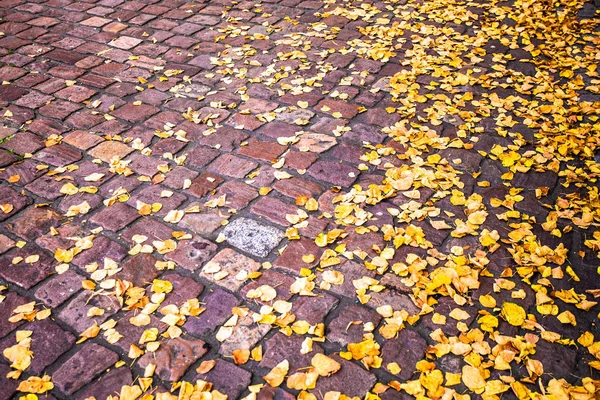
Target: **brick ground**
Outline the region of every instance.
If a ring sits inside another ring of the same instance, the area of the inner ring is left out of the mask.
[[[289,374],[308,368],[314,354],[324,352],[342,364],[339,373],[320,379],[312,393],[320,400],[328,390],[362,398],[372,389],[384,400],[408,397],[407,393],[378,385],[419,379],[416,364],[428,356],[442,372],[461,373],[466,362],[459,356],[435,359],[433,331],[456,337],[462,329],[450,315],[457,304],[449,297],[436,296],[435,312],[448,319],[441,325],[430,312],[388,340],[380,334],[388,316],[377,307],[388,305],[413,316],[419,314],[412,286],[391,271],[368,270],[357,257],[321,268],[325,250],[314,242],[320,233],[336,227],[334,199],[354,186],[380,185],[388,167],[412,164],[402,140],[392,141],[388,128],[411,129],[410,141],[417,144],[427,134],[445,143],[463,137],[464,122],[476,115],[471,150],[422,143],[423,158],[437,154],[459,172],[462,192],[480,194],[491,215],[481,227],[506,233],[507,226],[493,216],[513,208],[543,223],[549,212],[535,196],[535,189],[547,188],[546,204],[584,189],[571,172],[517,172],[511,185],[524,189],[522,200],[503,209],[490,207],[492,200],[512,197],[501,176],[508,170],[501,160],[486,156],[497,146],[509,146],[522,139],[522,150],[533,150],[535,126],[519,123],[507,139],[496,108],[491,115],[473,106],[462,114],[430,119],[437,111],[427,98],[414,102],[403,92],[391,94],[390,78],[417,65],[432,54],[403,54],[410,43],[433,41],[451,31],[474,37],[483,19],[491,17],[486,2],[469,2],[463,9],[480,18],[436,17],[446,6],[427,8],[428,1],[365,1],[359,16],[332,11],[344,1],[114,0],[0,0],[0,117],[0,205],[12,207],[0,210],[0,349],[13,346],[18,330],[32,330],[34,360],[19,380],[48,374],[55,384],[48,399],[115,399],[123,385],[149,383],[148,392],[164,393],[174,381],[205,379],[233,399],[251,395],[248,385],[264,383],[263,376],[284,359],[290,362]],[[484,80],[446,86],[433,67],[403,85],[430,86],[439,99],[475,92],[482,105],[517,94],[538,101],[526,86],[535,84],[536,65],[527,61],[539,42],[512,47],[487,35],[458,69],[472,77],[495,73],[498,60],[527,80],[518,92],[513,85],[486,86]],[[560,311],[568,310],[578,317],[576,327],[539,314],[531,286],[517,278],[513,292],[526,293],[525,299],[494,288],[499,282],[482,275],[481,286],[467,294],[475,301],[462,307],[469,315],[461,325],[476,328],[481,296],[495,292],[498,302],[513,301],[534,315],[546,329],[572,341],[588,330],[600,341],[593,315],[560,301]],[[593,228],[565,230],[559,239],[536,225],[535,232],[542,244],[569,248],[568,261],[580,280],[547,284],[549,292],[574,287],[578,293],[598,288],[597,253],[583,243],[593,237]],[[540,341],[536,359],[543,360],[546,373],[574,384],[579,376],[599,377],[587,364],[595,358],[585,348]],[[284,335],[276,325],[256,321],[276,301],[292,303],[290,313],[314,328],[322,324],[326,341],[315,340],[311,354],[301,354],[302,335]],[[390,61],[369,59],[369,51],[390,39],[364,30],[365,26],[387,25],[393,9],[421,13],[401,35]],[[482,248],[475,237],[453,238],[448,230],[435,230],[426,217],[418,217],[414,223],[437,250],[449,255],[458,245],[470,256]],[[348,345],[362,341],[371,331],[381,346],[382,367],[369,369],[359,361],[339,358]],[[410,195],[399,194],[372,207],[370,226],[407,228],[406,221],[393,219],[388,209],[411,211]],[[358,235],[351,226],[341,244],[370,260],[387,244],[381,231]],[[598,81],[587,76],[571,90],[590,89],[579,99],[595,106],[568,116],[569,125],[598,114]],[[424,183],[418,200],[451,213],[434,217],[451,224],[465,212],[446,198],[438,200]],[[38,311],[51,308],[51,317],[41,320],[8,322],[15,308],[34,300]],[[0,356],[0,400],[21,399],[15,380],[6,378],[10,362]],[[504,247],[489,256],[487,269],[497,278],[516,266]],[[255,396],[259,399],[293,399],[299,392],[284,385],[276,389],[265,385]],[[315,297],[291,292],[290,285],[314,271]],[[262,346],[264,358],[235,366],[231,353]],[[571,164],[591,173],[583,181],[596,181],[598,156],[592,144],[592,155]],[[357,287],[363,279],[374,279],[386,289],[370,292],[366,305],[357,301]],[[413,253],[424,258],[433,253],[404,245],[389,263],[403,262]],[[94,245],[66,260],[57,251],[84,247],[86,241]],[[501,321],[501,331],[505,336],[530,333]],[[595,8],[587,3],[579,12],[579,20],[590,21]],[[96,324],[102,328],[88,341],[75,343]],[[332,269],[344,275],[344,282],[331,284],[328,273]],[[377,164],[361,156],[385,148]],[[154,381],[139,380],[153,363],[156,367]],[[118,301],[123,280],[136,287]],[[525,366],[512,366],[515,378],[527,377]],[[195,316],[193,299],[207,310]],[[212,370],[201,371],[209,360],[217,360]],[[578,52],[597,54],[597,49],[580,47]],[[462,383],[453,388],[460,394],[467,389]],[[173,287],[160,293],[163,280]],[[309,198],[320,210],[304,206]],[[392,372],[388,364],[397,363],[401,370]],[[506,374],[493,370],[491,380]],[[132,348],[146,353],[132,357]],[[309,210],[306,220],[297,210]],[[373,11],[369,24],[362,19]]]

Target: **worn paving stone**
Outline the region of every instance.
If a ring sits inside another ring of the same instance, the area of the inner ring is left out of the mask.
[[[146,330],[155,328],[161,335],[168,327],[166,324],[162,323],[158,317],[154,315],[150,315],[150,324],[143,326],[137,326],[130,323],[130,319],[140,313],[136,310],[134,310],[126,313],[118,320],[115,328],[117,332],[123,336],[120,340],[115,343],[114,345],[121,349],[125,353],[129,353],[132,343],[141,349],[146,349],[146,343],[140,343],[140,340]]]
[[[22,320],[15,323],[9,322],[9,318],[13,315],[13,310],[18,307],[22,305],[30,302],[30,300],[24,297],[13,291],[6,293],[5,296],[6,296],[4,300],[0,305],[0,338],[5,336],[15,329],[21,326],[25,321]]]
[[[131,371],[127,368],[114,368],[83,388],[78,394],[78,398],[85,399],[92,397],[98,399],[103,399],[115,394],[123,385],[131,385],[133,381],[133,377]]]
[[[163,342],[158,350],[153,353],[149,352],[142,356],[138,362],[139,367],[145,368],[149,363],[156,364],[156,373],[162,380],[174,382],[179,381],[186,371],[191,365],[208,351],[208,346],[203,340],[189,340],[181,338],[177,338]]]
[[[57,317],[68,325],[79,334],[96,323],[99,325],[116,313],[120,307],[116,300],[104,295],[93,296],[91,292],[87,291],[82,291],[75,297],[58,313]],[[100,316],[88,317],[88,312],[93,306],[104,310],[104,314]]]
[[[2,363],[0,366],[0,387],[4,388],[0,394],[0,400],[9,400],[16,391],[20,383],[16,380],[10,379],[6,377],[12,370],[8,365]]]
[[[354,280],[361,279],[363,276],[373,278],[377,275],[372,271],[366,269],[356,262],[348,260],[330,268],[341,273],[344,275],[344,280],[342,284],[332,284],[328,290],[336,294],[344,296],[349,298],[354,299],[356,295],[356,289],[351,282]],[[317,274],[317,285],[320,285],[322,281],[322,273],[320,270]]]
[[[316,353],[323,353],[322,347],[317,343],[313,343],[313,351],[304,355],[300,351],[303,340],[301,336],[295,335],[287,336],[280,332],[278,332],[266,341],[263,350],[263,357],[259,364],[260,367],[272,369],[286,358],[290,364],[290,374],[307,367],[311,367],[311,360]]]
[[[48,207],[29,208],[12,219],[6,225],[8,230],[27,241],[32,241],[41,236],[49,231],[51,227],[57,227],[64,219],[61,214]]]
[[[249,385],[251,381],[252,374],[240,367],[239,367],[232,363],[217,359],[214,368],[205,374],[198,374],[194,379],[194,381],[200,379],[213,383],[213,388],[233,399],[235,398],[239,398],[242,393]]]
[[[304,179],[293,177],[294,178],[277,181],[273,186],[274,189],[282,194],[295,199],[300,196],[304,196],[308,198],[317,198],[323,192],[323,188],[319,185],[313,182]]]
[[[49,307],[58,307],[81,289],[81,284],[83,277],[70,269],[69,271],[51,278],[42,284],[35,292],[35,297]]]
[[[132,148],[121,142],[115,141],[103,141],[93,148],[87,152],[88,154],[105,162],[108,163],[115,157],[122,159],[126,157],[129,154],[134,151]]]
[[[336,138],[328,135],[317,133],[313,133],[307,132],[300,135],[299,141],[293,146],[297,148],[302,152],[307,152],[320,153],[324,152],[328,150],[337,144]]]
[[[0,221],[3,221],[18,213],[21,210],[28,206],[32,201],[29,197],[22,195],[15,190],[9,187],[5,186],[6,187],[0,187],[0,198],[3,204],[8,204],[12,206],[10,211],[6,212],[7,210],[0,212]]]
[[[227,247],[221,251],[204,266],[200,274],[201,277],[214,282],[223,287],[232,291],[238,291],[247,279],[247,275],[260,269],[260,264],[254,260]]]
[[[201,138],[199,142],[205,146],[213,147],[218,146],[220,150],[225,151],[230,151],[240,145],[248,136],[247,134],[240,130],[233,129],[228,127],[219,127],[215,132],[208,136]]]
[[[577,354],[575,350],[565,346],[562,346],[542,340],[536,346],[536,355],[532,358],[543,362],[544,366],[544,370],[551,374],[558,376],[565,376],[575,369],[577,358]]]
[[[305,170],[316,161],[319,157],[317,154],[313,153],[294,151],[293,150],[286,153],[285,160],[285,164],[287,168],[291,168],[299,171],[303,171]]]
[[[18,176],[20,179],[12,184],[18,187],[26,185],[32,182],[37,178],[43,175],[43,171],[37,169],[38,163],[31,160],[25,160],[22,162],[15,163],[0,172],[0,179],[7,181],[14,176]]]
[[[143,244],[152,244],[153,241],[163,241],[172,238],[173,229],[165,223],[159,222],[153,219],[143,218],[132,224],[123,232],[122,237],[127,241],[131,243],[132,236],[136,234],[146,236],[148,239],[141,243]]]
[[[275,160],[286,150],[286,146],[284,146],[274,142],[260,142],[256,139],[248,141],[247,145],[240,147],[238,153],[252,158],[271,162]]]
[[[227,242],[241,250],[258,257],[265,257],[271,250],[277,246],[284,236],[280,230],[266,225],[261,224],[250,219],[244,218],[238,218],[226,226],[222,233],[226,237]]]
[[[73,264],[81,268],[92,263],[98,263],[98,265],[103,265],[106,257],[116,262],[118,262],[125,258],[127,254],[127,249],[121,244],[103,235],[100,235],[93,241],[94,245],[89,249],[83,251],[74,257],[72,264]]]
[[[11,152],[24,156],[27,154],[32,154],[36,152],[44,147],[44,142],[41,137],[31,133],[27,132],[18,132],[16,135],[1,144],[0,147],[4,148]]]
[[[132,37],[124,36],[122,36],[108,43],[110,45],[121,49],[128,50],[138,45],[138,44],[142,42],[142,40]]]
[[[0,276],[7,281],[25,289],[29,289],[45,279],[54,272],[54,259],[46,253],[40,248],[34,245],[28,245],[20,249],[17,249],[0,258]],[[38,256],[36,261],[27,262],[27,256]],[[23,260],[17,263],[19,257]]]
[[[230,154],[223,154],[211,163],[208,168],[208,171],[221,175],[223,175],[235,178],[242,178],[257,167],[258,163]]]
[[[165,296],[166,297],[161,306],[165,307],[172,304],[179,307],[188,300],[191,299],[198,298],[204,289],[204,286],[193,279],[188,277],[185,277],[177,273],[167,273],[161,276],[161,279],[169,281],[173,285],[173,290]]]
[[[57,228],[56,231],[49,232],[36,240],[36,244],[51,253],[55,253],[59,249],[67,249],[73,246],[77,243],[76,236],[83,233],[82,227],[80,225],[70,224],[66,224]]]
[[[137,254],[121,264],[121,271],[115,275],[122,280],[132,282],[134,286],[143,287],[151,283],[154,279],[158,277],[160,273],[155,266],[157,260],[151,254]]]
[[[49,164],[53,166],[61,167],[70,164],[72,164],[80,160],[82,157],[81,153],[76,149],[72,147],[65,145],[55,145],[57,146],[48,147],[41,151],[35,154],[34,159],[43,163]]]
[[[274,264],[275,267],[292,272],[299,275],[302,268],[311,268],[318,264],[321,255],[323,251],[316,245],[314,241],[302,237],[300,240],[292,241],[288,244],[283,252],[276,260]],[[302,257],[308,255],[314,255],[314,261],[307,263],[302,260]]]
[[[165,258],[174,262],[178,265],[190,271],[195,271],[208,261],[216,252],[217,246],[213,243],[198,236],[195,236],[188,240],[184,240],[179,242],[177,249],[166,254]]]
[[[88,99],[94,95],[97,92],[82,86],[76,85],[68,87],[55,93],[55,96],[66,100],[78,103]]]
[[[142,104],[138,106],[129,103],[117,109],[113,114],[115,116],[123,119],[130,122],[141,122],[147,120],[151,116],[159,112],[159,109],[153,106],[149,105]]]
[[[344,345],[351,343],[357,343],[363,341],[364,329],[364,324],[371,323],[377,326],[381,319],[381,316],[372,310],[355,305],[349,305],[339,310],[338,316],[331,321],[328,327],[330,331],[326,336],[332,341]]]
[[[395,339],[386,341],[381,350],[384,366],[394,361],[402,368],[398,375],[401,379],[406,380],[410,379],[416,371],[416,363],[424,358],[427,347],[426,341],[415,331],[408,329],[401,329]]]
[[[217,150],[202,146],[198,146],[188,152],[187,159],[187,164],[197,168],[202,168],[209,164],[213,160],[221,153]]]
[[[358,170],[350,166],[338,162],[328,161],[318,161],[311,166],[308,170],[309,175],[318,180],[324,181],[336,185],[348,187],[355,181],[358,175]]]
[[[5,235],[1,234],[0,235],[0,254],[2,254],[9,250],[15,246],[16,242],[11,239]]]
[[[22,330],[32,331],[31,337],[32,339],[30,349],[34,355],[32,359],[31,364],[27,370],[37,375],[59,358],[63,353],[70,349],[75,342],[75,336],[69,332],[64,330],[54,322],[49,319],[29,323],[19,329]],[[0,342],[0,350],[3,351],[7,348],[16,344],[16,337],[11,334],[7,338]]]
[[[174,192],[170,190],[166,187],[161,185],[153,185],[142,189],[133,195],[131,197],[126,203],[133,208],[137,207],[137,201],[147,204],[161,203],[162,207],[158,212],[154,213],[154,215],[164,218],[170,210],[178,209],[186,200],[186,196],[180,193]],[[168,192],[168,194],[163,194],[164,192]]]
[[[349,361],[343,359],[336,355],[331,357],[342,365],[340,370],[336,373],[328,377],[323,377],[318,380],[315,390],[318,393],[325,393],[329,391],[341,390],[348,396],[352,396],[363,397],[371,388],[375,383],[377,379],[374,375],[363,368]]]
[[[105,229],[115,232],[120,230],[131,224],[133,222],[141,216],[136,209],[124,203],[117,202],[109,207],[104,208],[90,218],[90,222],[101,226]]]
[[[316,297],[308,296],[301,296],[293,302],[292,310],[291,312],[296,316],[296,320],[303,320],[312,325],[323,323],[327,315],[336,307],[339,302],[339,300],[335,297],[326,293],[319,293]]]
[[[283,226],[288,226],[292,224],[285,218],[287,214],[297,214],[297,207],[273,197],[263,196],[252,206],[251,211],[273,223]]]
[[[159,169],[169,164],[167,161],[154,157],[148,157],[136,152],[132,154],[126,159],[131,162],[128,164],[129,168],[138,174],[147,176],[152,177],[159,173]]]
[[[26,185],[25,188],[29,191],[35,195],[40,197],[44,199],[52,201],[64,196],[64,195],[60,193],[60,190],[64,184],[58,180],[53,176],[45,175],[38,178],[34,181]]]
[[[201,198],[205,196],[215,190],[224,180],[219,176],[215,174],[211,173],[205,172],[193,180],[189,189],[188,188],[188,192],[197,197]]]
[[[184,325],[185,330],[192,334],[200,336],[213,332],[216,328],[224,323],[231,315],[232,308],[239,305],[240,301],[237,297],[224,290],[216,289],[202,299],[203,306],[206,310],[197,317],[189,317]]]
[[[266,270],[259,278],[249,283],[241,289],[240,294],[249,302],[254,302],[265,305],[271,305],[276,300],[288,301],[293,295],[289,289],[294,282],[294,278],[286,274],[271,270]],[[248,292],[257,289],[262,286],[269,286],[275,289],[276,297],[271,301],[263,301],[260,299],[250,299]]]
[[[434,324],[431,319],[433,315],[431,312],[429,315],[424,316],[420,322],[421,326],[425,326],[427,329],[434,330],[439,328],[448,336],[456,336],[460,334],[460,332],[457,326],[458,321],[450,317],[447,317],[447,323],[442,325]],[[443,315],[448,315],[458,305],[449,297],[440,298],[440,299],[435,308],[435,311]],[[473,307],[465,306],[461,307],[461,309],[470,315],[467,319],[460,321],[469,326],[477,316],[477,309]]]
[[[181,190],[186,186],[186,182],[191,181],[196,178],[199,174],[196,172],[191,170],[184,167],[176,167],[168,173],[166,178],[164,182],[165,185],[173,189]]]
[[[237,325],[233,329],[232,335],[225,341],[221,343],[219,353],[226,357],[230,356],[234,350],[241,349],[251,349],[270,331],[271,327],[270,325],[254,323],[250,315],[239,319]]]
[[[267,385],[262,388],[257,395],[257,400],[292,400],[296,397],[291,394],[280,388],[274,388]]]
[[[217,188],[214,194],[210,195],[207,200],[210,200],[224,196],[226,200],[226,207],[231,209],[240,210],[244,208],[254,199],[258,196],[258,191],[251,186],[245,183],[236,181],[230,181],[224,183]]]
[[[16,155],[4,150],[0,150],[0,167],[5,167],[10,165],[18,161],[19,161],[19,157]]]
[[[104,347],[94,343],[86,343],[71,357],[62,364],[52,375],[52,380],[57,388],[63,392],[70,395],[85,386],[104,370],[108,368],[118,360],[118,355]]]
[[[203,236],[209,236],[216,230],[221,227],[224,222],[229,218],[229,215],[219,210],[207,209],[201,207],[201,213],[187,213],[178,224],[178,226],[191,230],[193,232]]]

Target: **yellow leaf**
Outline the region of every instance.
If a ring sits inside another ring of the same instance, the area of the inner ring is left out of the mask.
[[[483,295],[479,297],[479,302],[485,307],[491,308],[496,307],[496,300],[490,295]]]
[[[30,255],[25,258],[25,262],[29,264],[31,264],[35,263],[39,261],[40,256],[36,254],[37,255]]]
[[[274,367],[267,375],[263,376],[263,379],[273,387],[279,387],[283,382],[289,370],[289,363],[287,359],[281,362]]]
[[[48,375],[44,375],[42,378],[33,376],[29,378],[25,381],[21,381],[17,389],[19,391],[25,393],[42,394],[53,389],[55,385],[50,381],[50,377]]]
[[[450,317],[459,321],[466,320],[471,317],[468,313],[461,309],[457,308],[454,308],[449,314]]]
[[[122,400],[136,400],[142,393],[143,392],[141,388],[137,385],[130,386],[126,385],[122,387],[120,393],[119,399]]]
[[[401,372],[401,368],[396,362],[392,362],[392,363],[387,364],[386,369],[392,374],[398,374]]]
[[[262,345],[260,345],[256,347],[251,351],[251,356],[253,360],[259,362],[261,361],[263,356],[262,351]]]
[[[68,182],[62,186],[60,190],[60,193],[68,195],[74,195],[78,193],[80,191],[79,190],[76,186],[69,182]]]
[[[199,374],[205,374],[212,370],[216,364],[216,360],[206,360],[201,363],[197,369],[196,367],[196,372]]]
[[[232,354],[235,364],[241,365],[239,364],[244,364],[249,360],[250,354],[250,350],[246,349],[237,349],[232,351]]]
[[[333,359],[323,354],[319,353],[312,357],[311,364],[314,367],[316,372],[321,376],[328,376],[338,371],[342,367],[339,363]]]
[[[505,302],[502,306],[502,315],[506,320],[510,324],[514,326],[521,326],[524,322],[526,318],[526,314],[524,309],[520,306],[514,303],[510,302]]]
[[[557,318],[561,323],[566,324],[572,324],[570,325],[576,326],[577,325],[575,316],[569,311],[564,311],[557,316]]]
[[[478,394],[482,394],[485,389],[486,382],[479,368],[474,367],[469,365],[464,365],[462,371],[462,380],[465,385],[470,390]]]

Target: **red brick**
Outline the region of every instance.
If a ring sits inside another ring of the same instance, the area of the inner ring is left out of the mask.
[[[242,182],[232,181],[228,181],[218,187],[215,194],[211,195],[208,200],[210,200],[218,197],[224,195],[226,196],[226,203],[225,207],[237,210],[240,210],[246,207],[254,198],[258,197],[258,191],[252,187]]]
[[[273,186],[274,189],[282,194],[295,199],[300,196],[317,198],[323,192],[323,188],[319,185],[315,183],[305,179],[293,177],[293,178],[277,181]]]
[[[324,112],[329,114],[333,114],[334,112],[338,112],[342,114],[342,118],[348,119],[352,118],[358,114],[358,106],[340,100],[324,99],[317,105],[316,109],[319,111]],[[323,106],[331,108],[327,111],[323,111]]]
[[[60,365],[59,369],[54,372],[52,376],[52,380],[56,387],[63,392],[70,395],[86,385],[102,372],[116,362],[119,358],[117,354],[95,343],[86,343],[81,347],[77,353]]]
[[[245,155],[249,157],[257,159],[271,162],[276,160],[288,147],[277,144],[279,143],[269,142],[261,142],[255,139],[251,139],[246,146],[239,147],[238,153]]]
[[[297,207],[295,206],[275,198],[265,196],[259,199],[251,208],[252,212],[267,219],[272,222],[284,226],[292,225],[286,220],[286,214],[297,214]]]
[[[275,261],[274,266],[294,273],[299,274],[302,268],[311,268],[318,264],[321,255],[323,251],[311,240],[302,237],[300,240],[295,240],[290,242],[282,254]],[[313,262],[305,263],[301,258],[306,255],[312,255],[315,257]]]
[[[129,103],[116,110],[113,114],[115,116],[126,120],[130,122],[141,122],[146,120],[153,115],[160,111],[154,106],[142,104],[138,106]]]
[[[236,178],[242,178],[259,165],[255,162],[229,154],[223,154],[209,165],[208,170],[215,173]]]
[[[124,228],[141,216],[136,209],[123,203],[118,202],[110,206],[104,208],[90,218],[90,222],[101,226],[105,229],[116,232]]]

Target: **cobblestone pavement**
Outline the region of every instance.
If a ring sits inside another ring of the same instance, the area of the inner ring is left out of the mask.
[[[593,3],[517,0],[513,2],[438,0],[341,1],[281,0],[246,1],[120,0],[0,0],[0,287],[0,399],[27,399],[253,399],[426,398],[593,398],[600,387],[600,333],[598,329],[600,202],[598,195],[599,135],[598,21]]]

